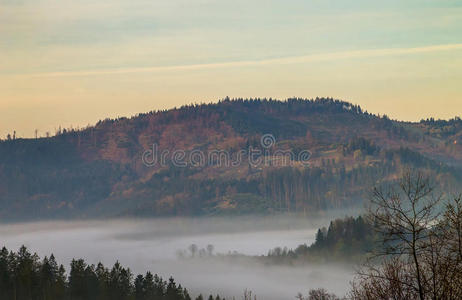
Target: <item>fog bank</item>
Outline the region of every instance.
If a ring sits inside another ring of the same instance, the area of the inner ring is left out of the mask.
[[[331,265],[327,266],[312,265],[306,266],[265,266],[255,262],[230,262],[208,259],[194,260],[190,259],[184,260],[177,258],[177,252],[188,248],[190,244],[195,244],[200,248],[213,244],[215,253],[226,253],[235,251],[246,255],[262,255],[277,246],[293,248],[303,243],[312,244],[317,228],[328,225],[331,218],[259,217],[235,217],[233,218],[203,218],[199,219],[183,218],[144,220],[120,220],[61,222],[47,222],[0,225],[1,243],[11,250],[16,250],[24,243],[31,251],[43,256],[53,253],[59,262],[65,264],[67,270],[72,258],[83,258],[90,264],[102,262],[109,267],[117,260],[137,274],[149,270],[160,275],[166,279],[171,276],[194,294],[200,292],[204,294],[213,293],[232,298],[240,299],[244,289],[250,289],[261,299],[277,300],[286,299],[293,299],[298,292],[306,293],[308,289],[322,287],[339,294],[343,294],[347,291],[353,272],[352,268]]]

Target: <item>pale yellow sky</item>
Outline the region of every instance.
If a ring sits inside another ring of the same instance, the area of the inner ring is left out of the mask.
[[[366,110],[404,120],[417,120],[428,117],[447,118],[462,114],[462,9],[456,1],[410,1],[404,4],[398,1],[371,4],[366,1],[252,1],[223,1],[203,0],[195,2],[180,0],[167,2],[156,0],[113,1],[27,0],[18,1],[0,0],[0,138],[16,130],[19,136],[32,137],[36,128],[42,135],[59,127],[81,127],[107,117],[127,116],[151,110],[170,108],[184,104],[216,101],[224,97],[270,97],[275,98],[328,96],[358,103]]]

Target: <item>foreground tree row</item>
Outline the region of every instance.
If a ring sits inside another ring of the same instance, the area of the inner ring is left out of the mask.
[[[144,275],[133,276],[130,269],[122,267],[117,261],[111,269],[106,268],[103,264],[89,265],[82,259],[72,260],[68,276],[63,265],[58,265],[53,255],[40,259],[38,255],[30,253],[23,245],[18,252],[11,252],[4,248],[0,251],[0,299],[23,300],[124,300],[192,300],[188,291],[171,278],[167,282],[158,276],[148,272]],[[208,300],[222,300],[219,296],[209,296]],[[195,300],[203,300],[201,294]]]

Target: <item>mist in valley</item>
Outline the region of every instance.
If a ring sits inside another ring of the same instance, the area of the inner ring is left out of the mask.
[[[339,295],[344,295],[347,291],[354,272],[353,267],[336,264],[312,264],[300,266],[266,265],[255,259],[238,255],[230,258],[223,254],[237,253],[249,256],[266,255],[270,249],[277,247],[295,248],[301,244],[312,244],[318,227],[327,226],[335,215],[305,218],[290,216],[271,217],[195,218],[180,218],[137,220],[130,219],[95,221],[62,221],[10,224],[0,225],[0,233],[2,244],[11,250],[17,250],[22,244],[42,257],[53,253],[58,261],[68,267],[72,258],[83,258],[90,264],[101,262],[108,266],[118,261],[132,270],[134,274],[144,273],[149,270],[167,279],[172,276],[193,294],[220,294],[228,299],[234,297],[239,300],[245,289],[251,290],[260,299],[278,300],[285,299],[294,299],[298,292],[305,293],[312,288],[325,288]],[[213,254],[221,254],[200,258],[191,258],[188,249],[193,243],[199,250],[213,244]],[[185,253],[187,257],[180,257],[177,253]]]

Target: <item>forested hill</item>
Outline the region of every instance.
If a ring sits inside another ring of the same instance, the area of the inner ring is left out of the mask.
[[[11,136],[0,142],[0,220],[76,217],[89,217],[239,214],[246,213],[308,212],[358,205],[365,199],[371,186],[383,181],[393,181],[404,167],[421,168],[433,173],[446,191],[455,192],[462,181],[462,121],[457,118],[447,121],[429,119],[416,123],[394,121],[385,116],[372,115],[355,105],[342,101],[322,98],[313,100],[295,99],[284,101],[261,99],[226,99],[214,104],[192,105],[166,111],[155,111],[130,118],[108,119],[84,129],[61,129],[54,136],[24,139]],[[183,160],[172,155],[179,150]],[[280,153],[291,154],[281,157]]]

